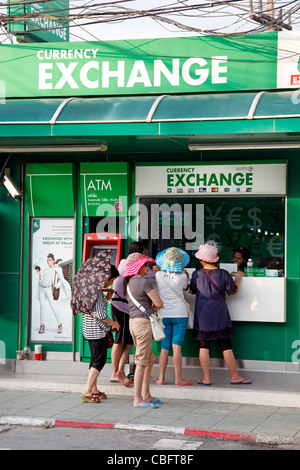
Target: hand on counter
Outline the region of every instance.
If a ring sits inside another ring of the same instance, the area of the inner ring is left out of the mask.
[[[235,275],[235,284],[237,288],[238,288],[242,277],[244,276],[244,272],[240,271],[238,271]]]

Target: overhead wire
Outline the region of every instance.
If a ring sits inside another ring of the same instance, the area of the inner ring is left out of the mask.
[[[235,31],[226,33],[225,30],[239,26],[244,22],[249,26],[242,31],[246,33],[258,32],[265,30],[265,26],[256,24],[251,18],[250,2],[243,0],[217,0],[212,2],[192,3],[181,0],[144,10],[133,9],[125,5],[133,1],[126,0],[103,2],[96,2],[90,1],[77,3],[73,0],[67,13],[64,8],[50,8],[42,12],[28,12],[17,15],[0,15],[0,20],[3,24],[24,22],[30,18],[35,20],[42,18],[60,22],[69,28],[81,28],[103,23],[113,23],[144,18],[149,18],[163,26],[167,25],[181,31],[205,35],[209,34],[225,36],[236,33]],[[191,18],[195,20],[218,19],[218,12],[222,18],[232,18],[231,23],[208,28],[202,28],[187,24],[177,18]],[[300,8],[298,0],[285,1],[277,1],[272,11],[279,11],[283,8],[291,8],[283,13],[282,18],[286,18],[290,15],[298,12]],[[14,6],[25,7],[36,4],[36,0],[27,0],[22,2],[10,2],[10,8]],[[62,2],[49,2],[49,0],[41,0],[38,4],[57,5]],[[260,2],[258,1],[254,3],[253,11],[259,6]],[[34,27],[32,31],[43,31],[43,28]],[[8,2],[0,2],[1,8]],[[87,27],[84,32],[90,34]],[[269,10],[265,9],[261,13],[265,13]],[[28,27],[26,33],[31,32]]]

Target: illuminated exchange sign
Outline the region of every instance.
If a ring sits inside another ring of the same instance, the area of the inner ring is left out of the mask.
[[[242,195],[246,196],[257,195],[286,195],[286,163],[263,164],[250,162],[252,163],[220,165],[216,164],[204,165],[192,165],[160,166],[137,166],[136,171],[136,196],[184,195],[211,196],[233,196]]]
[[[125,95],[140,95],[174,93],[207,93],[253,90],[273,90],[277,88],[294,88],[300,85],[300,73],[298,68],[300,31],[262,33],[245,36],[225,37],[200,37],[123,40],[100,42],[72,42],[62,43],[67,37],[67,25],[63,20],[64,15],[60,15],[59,20],[52,17],[32,16],[24,32],[24,25],[14,22],[11,26],[15,34],[22,34],[22,26],[26,41],[26,33],[40,35],[40,41],[49,41],[51,33],[53,42],[22,44],[0,44],[0,79],[5,86],[7,98]],[[38,3],[29,3],[26,7],[38,9]],[[41,27],[47,27],[50,31],[37,31]],[[47,8],[55,2],[44,3]]]
[[[0,77],[6,85],[7,97],[32,97],[45,96],[50,97],[69,96],[158,94],[163,93],[193,93],[276,88],[277,54],[277,33],[264,33],[236,39],[212,37],[167,38],[144,40],[95,42],[47,43],[0,45],[1,60],[0,65]]]

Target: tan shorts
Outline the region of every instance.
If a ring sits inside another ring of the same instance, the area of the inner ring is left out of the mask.
[[[129,322],[130,330],[134,343],[136,347],[135,358],[135,364],[140,365],[145,367],[150,364],[155,362],[155,356],[152,350],[152,345],[153,339],[151,325],[149,320],[145,318],[132,318]]]

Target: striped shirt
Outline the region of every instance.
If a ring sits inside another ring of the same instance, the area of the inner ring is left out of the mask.
[[[90,313],[83,314],[82,318],[83,334],[87,340],[100,339],[106,336],[106,331],[110,331],[111,327],[108,323],[104,321],[107,317],[107,299],[104,297],[102,291],[98,297],[93,307],[93,311]]]

